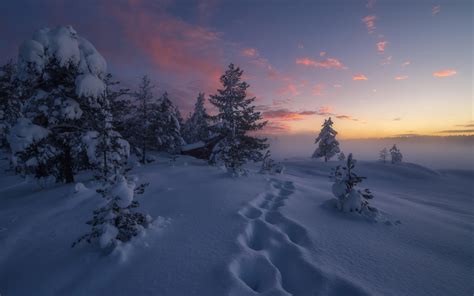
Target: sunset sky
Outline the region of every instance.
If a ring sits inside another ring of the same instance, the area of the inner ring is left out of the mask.
[[[469,0],[419,0],[385,1],[381,0],[273,1],[201,1],[89,0],[83,1],[32,0],[28,1],[0,1],[0,62],[16,58],[18,46],[39,28],[60,25],[72,25],[79,34],[92,42],[107,60],[110,71],[127,86],[134,87],[142,74],[149,74],[160,92],[167,90],[186,115],[190,111],[200,90],[212,95],[219,86],[218,78],[231,61],[241,67],[259,109],[270,122],[265,132],[277,134],[317,132],[325,117],[332,116],[342,138],[384,137],[402,135],[436,135],[473,134],[473,2]]]

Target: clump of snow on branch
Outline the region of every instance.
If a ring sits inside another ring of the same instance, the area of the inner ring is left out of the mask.
[[[12,156],[11,160],[14,166],[17,164],[17,158],[16,153],[23,151],[31,144],[40,140],[44,138],[49,134],[48,130],[40,126],[33,124],[30,119],[24,118],[18,119],[17,124],[12,127],[8,136],[7,137],[12,152]]]
[[[79,74],[76,79],[77,95],[82,96],[86,96],[99,97],[105,90],[105,86],[102,80],[106,74],[107,70],[107,65],[105,60],[90,42],[78,36],[75,30],[70,26],[65,26],[52,29],[46,28],[37,31],[30,40],[25,41],[20,47],[18,60],[19,76],[22,80],[28,80],[33,72],[35,74],[42,73],[47,65],[52,61],[56,61],[60,67],[72,67],[77,69]]]

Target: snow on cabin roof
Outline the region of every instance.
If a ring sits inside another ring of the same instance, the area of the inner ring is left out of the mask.
[[[205,147],[206,144],[202,141],[201,141],[194,143],[185,145],[181,147],[181,150],[184,151],[188,151],[196,149]]]

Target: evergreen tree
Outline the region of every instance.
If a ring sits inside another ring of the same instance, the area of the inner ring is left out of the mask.
[[[23,95],[27,97],[24,108],[25,119],[18,122],[21,127],[14,130],[37,140],[26,142],[19,135],[11,134],[9,138],[14,157],[19,156],[22,163],[38,177],[54,176],[57,181],[74,182],[74,175],[76,171],[92,164],[87,162],[87,156],[90,149],[89,144],[93,146],[95,141],[83,142],[91,132],[96,131],[95,119],[100,117],[103,111],[106,87],[104,82],[106,75],[106,63],[104,59],[88,41],[79,37],[71,27],[59,27],[53,30],[44,29],[37,32],[32,39],[21,45],[18,63],[20,84]],[[20,146],[15,140],[23,141]],[[39,131],[41,136],[32,134]]]
[[[399,163],[403,162],[402,161],[403,156],[400,151],[395,144],[394,144],[392,148],[390,149],[391,159],[392,164]]]
[[[132,146],[136,147],[140,154],[142,163],[146,163],[146,155],[150,149],[156,148],[155,141],[156,136],[154,133],[154,122],[156,119],[158,106],[153,100],[153,89],[154,87],[151,83],[150,79],[146,75],[142,77],[138,90],[134,95],[138,102],[130,123],[131,127],[130,130],[131,134],[129,138]]]
[[[325,162],[326,162],[335,155],[340,152],[339,143],[336,139],[337,132],[332,128],[333,123],[330,117],[329,119],[325,120],[325,121],[319,134],[315,141],[315,145],[319,143],[318,147],[315,151],[311,157],[316,158],[324,157]]]
[[[199,93],[195,104],[194,111],[189,117],[186,121],[183,128],[183,137],[186,142],[190,144],[195,143],[200,141],[204,141],[208,140],[210,133],[210,117],[207,113],[204,103],[205,102],[204,93]]]
[[[338,160],[340,161],[344,161],[346,158],[344,153],[342,152],[338,154]]]
[[[22,115],[22,103],[19,97],[17,84],[17,80],[15,77],[16,71],[15,66],[12,61],[10,61],[0,67],[0,149],[9,148],[7,140],[7,136],[11,128]]]
[[[253,132],[262,129],[266,123],[261,121],[262,117],[260,113],[255,111],[255,106],[252,105],[256,97],[248,98],[246,92],[249,85],[245,82],[241,80],[243,71],[230,64],[224,75],[220,78],[223,88],[218,90],[218,94],[210,96],[210,101],[220,112],[213,118],[217,123],[214,130],[223,138],[216,145],[211,156],[211,162],[222,162],[231,173],[238,174],[242,172],[241,166],[248,161],[258,161],[262,159],[262,150],[268,147],[266,140],[251,136],[247,132]]]
[[[349,212],[355,211],[361,213],[370,213],[368,212],[376,213],[376,209],[369,206],[369,200],[375,198],[369,189],[357,190],[354,188],[365,179],[367,178],[359,176],[354,172],[356,161],[352,156],[352,152],[348,156],[346,166],[342,167],[338,165],[329,177],[334,183],[332,187],[333,194],[338,198],[337,206],[340,211]],[[365,211],[369,209],[369,212]]]
[[[157,111],[155,114],[153,129],[158,150],[174,154],[180,153],[182,147],[185,143],[181,135],[181,129],[177,109],[170,100],[166,91],[161,97],[157,105]]]
[[[387,157],[388,159],[388,153],[386,148],[383,148],[380,152],[379,157],[380,161],[384,162],[385,164]]]

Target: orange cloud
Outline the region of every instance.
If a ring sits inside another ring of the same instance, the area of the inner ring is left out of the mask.
[[[375,27],[376,16],[374,15],[370,15],[363,18],[362,21],[366,26],[369,33],[373,33],[375,31],[376,25]]]
[[[397,80],[404,80],[408,79],[408,76],[395,76],[394,79]]]
[[[353,76],[352,80],[357,81],[369,80],[368,79],[364,74],[357,74]]]
[[[383,53],[384,52],[386,47],[388,43],[387,41],[381,41],[376,44],[377,50],[379,53]]]
[[[305,57],[307,58],[299,58],[296,60],[296,64],[313,67],[319,68],[330,69],[346,69],[346,68],[342,63],[342,62],[335,58],[328,58],[324,60],[320,61],[315,60]]]
[[[258,51],[254,48],[246,48],[241,51],[241,53],[242,55],[248,57],[254,57],[258,56]]]
[[[337,119],[346,120],[359,121],[359,120],[349,115],[337,115],[335,116]]]
[[[433,71],[433,76],[436,77],[447,77],[452,76],[457,74],[457,71],[453,69],[445,69],[447,70],[442,70],[434,72]]]

